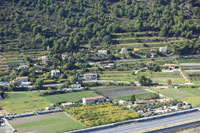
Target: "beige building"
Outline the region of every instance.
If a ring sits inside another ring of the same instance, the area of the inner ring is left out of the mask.
[[[72,102],[68,102],[66,103],[61,103],[62,108],[63,107],[74,106],[76,104]]]
[[[170,69],[177,69],[178,67],[178,65],[176,64],[164,64],[164,67],[168,67]]]
[[[28,82],[28,77],[26,76],[22,77],[16,77],[16,81],[19,82]]]
[[[83,76],[84,79],[86,80],[97,79],[97,73],[85,73]]]
[[[97,102],[104,102],[105,100],[104,96],[96,96],[96,97],[82,98],[82,104],[85,104],[83,105],[88,104],[95,104]]]
[[[168,52],[167,51],[167,47],[160,47],[159,50],[159,52],[164,53]]]
[[[107,55],[108,53],[108,51],[106,50],[98,50],[98,55]]]
[[[44,65],[48,60],[48,56],[42,56],[37,59],[40,60],[41,60]]]

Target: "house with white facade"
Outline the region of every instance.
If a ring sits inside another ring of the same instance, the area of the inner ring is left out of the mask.
[[[59,77],[60,75],[60,70],[51,70],[51,76],[55,77]]]
[[[108,51],[106,50],[98,50],[98,55],[104,55],[104,56],[108,55]]]
[[[18,70],[25,70],[29,68],[28,65],[20,65],[18,68]]]
[[[163,53],[167,53],[167,47],[160,47],[159,50],[159,52]]]

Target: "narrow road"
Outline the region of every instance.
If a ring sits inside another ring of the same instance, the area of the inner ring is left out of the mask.
[[[182,76],[185,80],[186,83],[184,84],[192,84],[188,79],[183,73],[181,69],[179,69],[179,71]]]

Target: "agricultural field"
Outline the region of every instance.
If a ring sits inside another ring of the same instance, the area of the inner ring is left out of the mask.
[[[200,105],[200,89],[198,88],[186,88],[183,87],[178,89],[171,88],[165,89],[161,89],[149,88],[154,91],[162,94],[168,97],[170,97],[174,99],[179,100],[183,102],[187,102],[191,104],[195,107],[199,107]]]
[[[8,70],[8,65],[5,58],[4,53],[1,53],[0,51],[0,76],[2,72],[6,70]]]
[[[184,84],[185,82],[184,78],[181,76],[180,72],[170,72],[172,73],[164,72],[152,72],[146,71],[148,72],[142,72],[138,73],[141,75],[145,75],[145,76],[150,78],[154,83],[160,83],[167,84],[167,80],[171,80],[172,82],[172,84]]]
[[[50,102],[43,98],[39,96],[39,92],[17,92],[15,93],[8,93],[8,98],[1,100],[0,104],[0,108],[7,111],[9,113],[18,113],[18,114],[26,112],[35,112],[41,110],[46,108],[44,107],[48,107],[50,106]]]
[[[115,98],[124,96],[128,96],[134,94],[142,94],[147,93],[149,92],[141,88],[129,86],[130,87],[104,87],[92,88],[96,91],[104,95],[105,96],[109,97],[110,98]]]
[[[84,98],[98,96],[97,94],[91,91],[84,91],[80,92],[72,92],[64,94],[53,95],[49,96],[45,96],[42,98],[44,98],[51,103],[58,104],[64,102],[77,102],[82,100],[82,98]]]
[[[33,50],[29,51],[31,50],[27,51],[29,50],[21,52],[17,51],[10,51],[5,53],[5,57],[7,62],[10,66],[14,66],[19,64],[23,64],[24,62],[23,58],[24,59],[26,57],[30,57],[31,59],[35,59],[43,55],[47,54],[47,51],[37,50]]]
[[[23,57],[19,51],[8,51],[10,52],[6,52],[5,55],[6,60],[9,65],[11,66],[24,63],[23,58]]]
[[[137,77],[131,74],[134,72],[130,71],[107,71],[103,72],[103,74],[99,74],[100,76],[100,80],[108,80],[123,81],[135,81],[136,78]]]
[[[66,111],[80,122],[89,127],[92,126],[96,126],[106,124],[123,121],[126,120],[134,119],[139,117],[139,114],[130,110],[122,108],[121,106],[112,105],[111,103],[104,103],[100,104],[94,105],[89,105],[77,107],[72,107],[66,110]]]
[[[166,73],[168,72],[153,72],[148,71],[144,72],[139,72],[139,75],[145,75],[145,76],[150,78],[155,83],[162,83],[166,84],[167,82],[167,80],[171,79],[173,85],[174,84],[184,84],[185,82],[185,81],[181,75],[180,72]],[[131,74],[134,72],[132,71],[106,71],[104,72],[102,73],[104,74],[99,74],[100,76],[100,80],[106,80],[123,81],[132,81],[132,82],[137,80],[138,76]]]
[[[180,63],[181,68],[186,77],[188,78],[191,83],[199,84],[200,82],[200,59],[196,59],[197,58],[193,59],[190,59],[192,60],[186,59],[186,61],[181,60],[181,62],[182,62],[184,63]]]
[[[156,93],[148,92],[150,93],[139,94],[135,94],[136,99],[142,99],[146,100],[151,99],[158,98],[158,95]],[[127,96],[125,96],[114,98],[112,99],[117,100],[129,100],[130,102],[131,98],[131,95]]]
[[[80,123],[76,121],[75,121],[70,118],[63,112],[58,112],[60,113],[56,113],[41,115],[28,117],[13,119],[15,120],[10,120],[9,123],[20,133],[31,132],[36,131],[34,132],[47,133],[55,133],[67,131],[79,129],[81,129],[85,127]]]

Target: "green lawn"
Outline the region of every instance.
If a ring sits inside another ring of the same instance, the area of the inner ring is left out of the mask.
[[[11,124],[16,129],[21,133],[29,132],[34,131],[36,131],[42,133],[61,133],[61,132],[73,130],[80,129],[84,128],[84,126],[80,123],[71,119],[72,118],[67,117],[65,113],[61,112],[63,113],[56,113],[43,115],[39,116],[29,117],[23,118],[18,120],[18,119],[12,121]]]
[[[18,113],[31,112],[35,112],[42,109],[46,109],[44,108],[50,106],[50,102],[43,98],[37,95],[40,93],[36,92],[17,92],[15,93],[8,93],[8,98],[1,100],[0,105],[0,107],[10,113]]]
[[[80,92],[74,92],[63,94],[54,95],[48,96],[43,97],[51,103],[57,104],[63,102],[77,102],[81,100],[82,100],[82,98],[97,96],[97,94],[91,91],[84,91]]]
[[[184,88],[176,89],[172,88],[164,89],[159,89],[151,88],[151,90],[158,92],[168,97],[170,97],[174,99],[180,100],[181,101],[190,103],[194,106],[196,106],[194,107],[200,106],[200,89],[196,88]]]

